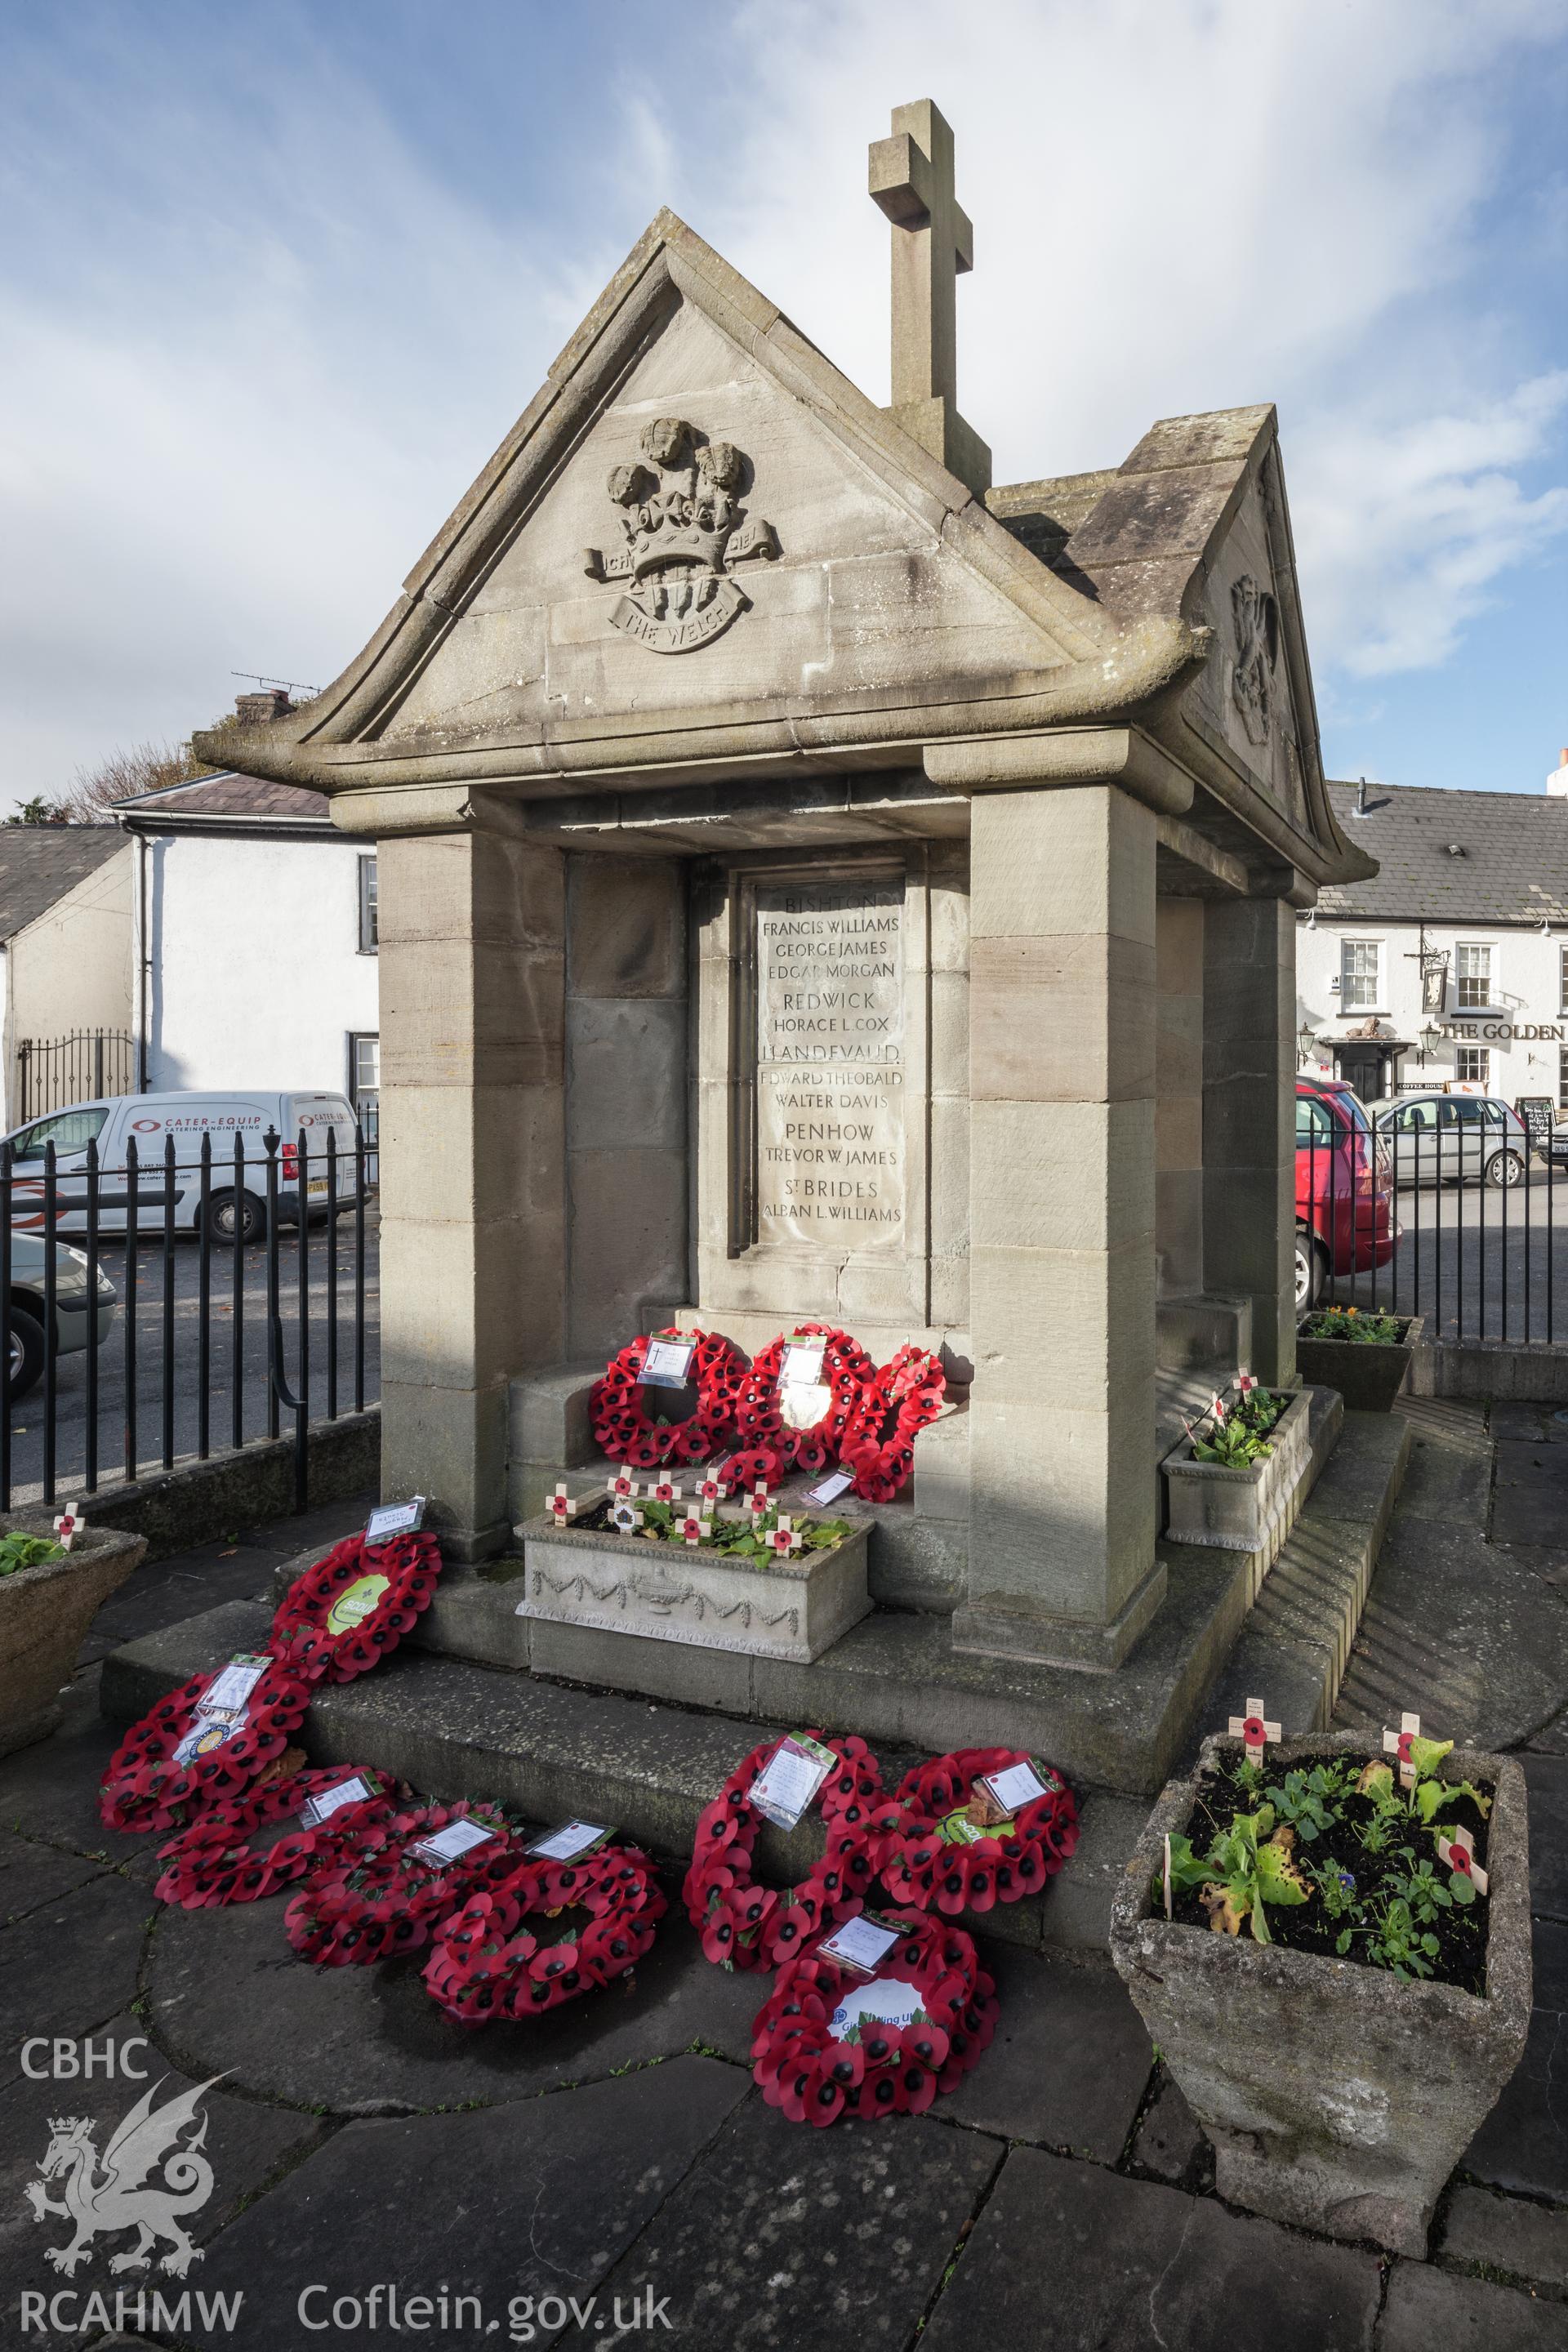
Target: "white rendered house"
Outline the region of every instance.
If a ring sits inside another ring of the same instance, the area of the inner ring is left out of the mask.
[[[342,1091],[373,1119],[380,1076],[375,856],[333,827],[322,795],[225,772],[119,803],[114,813],[131,838],[133,952],[132,1021],[138,1091],[243,1086]]]
[[[1335,814],[1347,835],[1380,861],[1373,879],[1323,888],[1316,907],[1297,922],[1298,1060],[1305,1074],[1342,1076],[1368,1102],[1415,1090],[1463,1088],[1515,1102],[1526,1097],[1568,1111],[1568,751],[1542,794],[1331,783]]]

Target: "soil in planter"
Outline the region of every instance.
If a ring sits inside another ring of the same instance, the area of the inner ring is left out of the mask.
[[[1353,1784],[1334,1801],[1342,1815],[1309,1840],[1299,1823],[1292,1858],[1311,1891],[1306,1905],[1267,1906],[1270,1939],[1282,1948],[1382,1966],[1367,1958],[1367,1923],[1349,1912],[1331,1916],[1314,1875],[1321,1870],[1351,1874],[1358,1898],[1371,1909],[1382,1906],[1382,1883],[1387,1874],[1405,1874],[1426,1859],[1446,1887],[1449,1874],[1438,1859],[1434,1834],[1417,1817],[1395,1819],[1385,1849],[1369,1853],[1357,1833],[1376,1818],[1373,1799],[1354,1793]],[[1248,1813],[1271,1801],[1267,1789],[1282,1785],[1286,1773],[1343,1761],[1331,1751],[1264,1765],[1261,1790],[1237,1785],[1229,1768],[1203,1772],[1186,1832],[1195,1854],[1205,1854],[1238,1812]],[[1430,1979],[1484,1998],[1489,1906],[1479,1895],[1468,1907],[1440,1908],[1415,1931],[1436,1937],[1437,1952],[1422,1956],[1430,1965]],[[1474,1839],[1475,1863],[1485,1869],[1489,1826],[1472,1800],[1458,1796],[1439,1811],[1438,1825],[1467,1827]],[[1199,1889],[1174,1886],[1171,1912],[1174,1921],[1213,1933]],[[1339,1954],[1339,1939],[1347,1927],[1355,1929],[1348,1953]],[[1287,1817],[1276,1807],[1276,1827]],[[1240,1932],[1250,1939],[1250,1922]],[[1414,1862],[1400,1850],[1410,1847]]]

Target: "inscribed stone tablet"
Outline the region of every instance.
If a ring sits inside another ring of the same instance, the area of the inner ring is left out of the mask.
[[[763,889],[757,894],[757,1056],[759,1238],[839,1249],[902,1245],[905,1194],[904,1161],[902,886],[843,882]]]

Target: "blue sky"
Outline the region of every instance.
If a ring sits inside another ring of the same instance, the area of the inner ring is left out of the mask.
[[[315,686],[336,673],[383,616],[405,572],[533,391],[552,357],[659,203],[671,203],[877,399],[887,394],[887,227],[865,194],[865,148],[900,100],[931,94],[952,121],[977,268],[960,288],[961,404],[994,449],[999,481],[1118,463],[1156,416],[1277,400],[1331,773],[1535,791],[1568,735],[1568,20],[1559,0],[990,0],[984,8],[917,0],[691,0],[683,9],[423,0],[0,2],[0,802],[51,789],[117,745],[181,736],[226,706],[244,667]]]

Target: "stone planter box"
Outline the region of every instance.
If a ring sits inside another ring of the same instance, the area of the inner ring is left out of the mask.
[[[1437,1983],[1399,1980],[1384,1970],[1166,1921],[1153,1885],[1165,1835],[1186,1830],[1201,1771],[1240,1752],[1239,1740],[1206,1739],[1194,1779],[1170,1782],[1155,1807],[1112,1905],[1111,1957],[1145,2023],[1215,2150],[1219,2196],[1277,2220],[1424,2259],[1435,2200],[1522,2056],[1531,2005],[1531,1965],[1525,1782],[1518,1763],[1479,1752],[1452,1752],[1444,1773],[1495,1788],[1487,1856],[1490,1885],[1486,1997]],[[1268,1753],[1283,1768],[1309,1754],[1373,1752],[1365,1737],[1319,1735],[1286,1740]]]
[[[58,1727],[62,1712],[60,1694],[72,1676],[80,1645],[100,1606],[139,1564],[147,1548],[144,1536],[88,1527],[67,1556],[0,1578],[0,1757],[44,1738]],[[22,1517],[0,1517],[0,1533],[53,1534],[48,1523]]]
[[[1273,1453],[1245,1469],[1198,1461],[1186,1437],[1163,1461],[1167,1500],[1167,1533],[1173,1541],[1250,1552],[1277,1552],[1296,1515],[1298,1494],[1309,1463],[1310,1394],[1297,1391],[1269,1436]]]
[[[1415,1349],[1421,1339],[1425,1322],[1421,1318],[1402,1318],[1399,1341],[1386,1345],[1303,1338],[1298,1326],[1297,1365],[1304,1382],[1339,1391],[1347,1410],[1388,1412],[1405,1381]]]
[[[811,1663],[870,1610],[867,1576],[869,1522],[826,1551],[799,1554],[760,1567],[730,1556],[605,1531],[561,1529],[548,1513],[518,1527],[525,1563],[524,1595],[515,1613],[702,1647]]]

